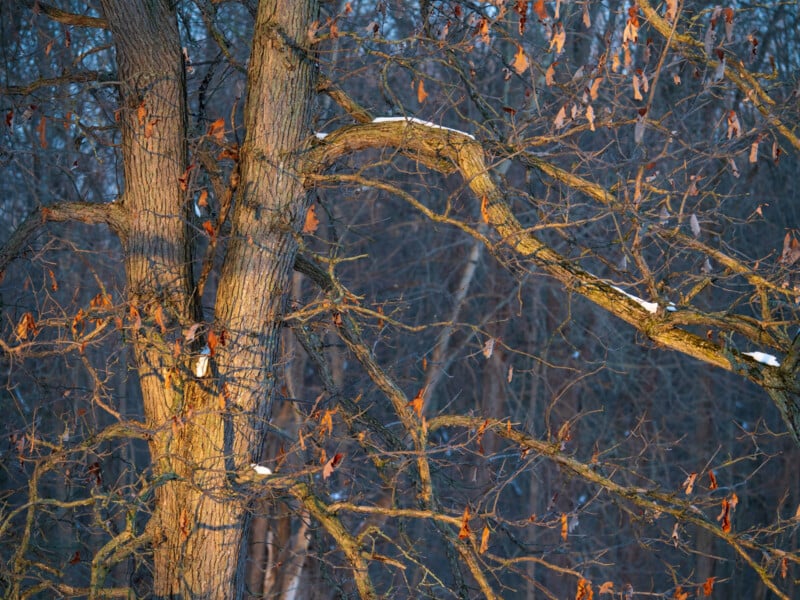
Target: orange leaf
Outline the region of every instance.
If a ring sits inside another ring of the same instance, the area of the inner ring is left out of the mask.
[[[513,60],[512,66],[516,72],[520,75],[528,69],[529,62],[521,45],[519,45],[518,50],[514,57],[514,62]]]
[[[41,148],[46,149],[48,145],[46,137],[46,117],[42,116],[38,125],[37,130],[39,134],[39,139]]]
[[[554,84],[554,79],[555,67],[558,63],[558,61],[553,61],[547,69],[545,75],[545,85],[550,86]]]
[[[206,233],[212,240],[215,238],[216,232],[214,226],[209,220],[205,220],[202,224],[203,229]]]
[[[693,472],[686,478],[683,484],[684,491],[687,496],[692,494],[694,484],[697,477],[697,473]]]
[[[410,401],[409,404],[420,419],[422,416],[422,410],[424,403],[424,396],[426,388],[421,388],[412,401]]]
[[[201,191],[197,200],[197,207],[208,207],[208,200],[207,202],[208,195],[208,190],[204,188]]]
[[[208,131],[208,135],[214,138],[217,142],[222,143],[225,141],[225,127],[224,118],[221,117],[216,120],[210,124]]]
[[[486,195],[482,196],[480,211],[481,209],[481,215],[483,220],[487,225],[490,222],[488,210],[488,200]]]
[[[566,513],[561,513],[561,537],[563,541],[567,541],[568,531],[568,518]]]
[[[543,21],[548,18],[548,15],[545,6],[544,0],[535,0],[533,6],[533,11],[539,19]]]
[[[705,597],[711,596],[713,589],[714,585],[715,577],[710,577],[702,584],[703,593]]]
[[[189,164],[180,178],[179,176],[179,183],[181,191],[185,191],[188,189],[189,177],[190,171],[194,168],[195,164]]]
[[[315,205],[311,204],[306,213],[305,220],[302,232],[306,234],[312,234],[316,232],[318,228],[319,224],[319,220],[316,215],[316,210]]]
[[[470,534],[470,530],[469,525],[470,513],[469,508],[467,505],[462,516],[461,527],[458,535],[459,539],[464,539],[469,538]]]
[[[715,475],[713,471],[709,471],[708,473],[710,482],[709,487],[710,490],[716,490],[718,486],[717,481]]]
[[[156,323],[159,327],[161,331],[162,335],[166,334],[165,316],[161,305],[157,305],[157,306],[153,314]]]
[[[207,340],[207,344],[209,348],[209,356],[213,357],[215,354],[215,350],[219,342],[219,336],[213,331],[209,331]]]
[[[673,599],[676,600],[687,600],[689,595],[688,592],[684,592],[682,586],[677,586],[673,594]]]
[[[614,585],[612,581],[606,581],[600,586],[599,590],[599,594],[613,594],[613,585]]]
[[[29,333],[36,334],[36,325],[32,313],[26,312],[21,319],[15,331],[19,339],[23,340],[27,338]]]
[[[484,43],[488,45],[490,43],[489,26],[488,20],[484,17],[480,19],[480,20],[476,28],[476,33],[480,35]]]
[[[424,84],[424,80],[420,79],[417,89],[417,95],[418,101],[421,105],[425,101],[428,96],[427,92],[425,91]]]
[[[140,126],[144,126],[147,115],[147,109],[143,100],[137,108],[137,119]]]
[[[336,409],[332,410],[327,408],[320,419],[320,428],[319,426],[320,435],[324,435],[327,430],[327,434],[332,434],[333,425],[332,416],[336,413]]]
[[[488,544],[490,533],[489,527],[485,526],[482,533],[481,537],[481,541],[479,551],[480,555],[481,554],[485,553],[488,548]],[[786,560],[784,557],[784,561]]]
[[[323,479],[328,479],[337,466],[339,465],[344,457],[344,453],[337,453],[327,462],[323,468]]]
[[[578,584],[576,593],[575,600],[592,600],[593,596],[593,592],[591,582],[583,578],[579,578]]]

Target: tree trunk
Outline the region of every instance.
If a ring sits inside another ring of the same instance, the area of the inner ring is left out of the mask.
[[[184,328],[199,319],[191,270],[187,201],[179,183],[187,168],[185,82],[176,14],[167,0],[103,0],[104,11],[115,40],[121,88],[120,122],[125,181],[124,206],[130,225],[123,241],[132,324],[139,315],[143,325],[132,333],[147,422],[153,431],[150,448],[156,482],[155,511],[149,526],[154,544],[154,593],[155,597],[230,598],[244,594],[243,535],[247,520],[246,503],[228,490],[226,473],[246,466],[258,456],[263,440],[275,378],[272,368],[278,346],[283,299],[296,250],[294,235],[305,214],[305,194],[293,166],[300,163],[295,153],[309,136],[308,119],[314,68],[303,50],[316,7],[315,1],[264,0],[259,4],[250,64],[245,114],[246,138],[240,153],[241,180],[232,216],[232,230],[219,284],[213,329],[226,339],[215,355],[217,381],[196,381],[189,367],[190,352],[175,353]]]

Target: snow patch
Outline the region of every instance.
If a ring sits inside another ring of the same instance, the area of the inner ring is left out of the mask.
[[[756,361],[763,364],[774,367],[780,367],[780,363],[777,358],[773,355],[765,353],[758,351],[748,352],[743,353],[744,355],[752,358]]]
[[[325,132],[315,132],[315,134],[314,134],[316,138],[322,140],[326,138],[329,134]]]
[[[395,122],[404,121],[438,129],[454,132],[467,137],[473,140],[476,140],[474,136],[463,131],[443,126],[427,121],[413,117],[404,117],[378,117],[373,119],[372,123],[389,122]]]
[[[618,287],[612,285],[611,287],[637,303],[652,314],[656,314],[659,306],[658,303],[646,301],[639,297],[629,293]],[[675,312],[677,308],[674,303],[671,302],[665,307],[668,312]]]
[[[255,463],[251,463],[250,465],[257,474],[266,476],[267,475],[271,475],[272,471],[268,467],[260,465]]]

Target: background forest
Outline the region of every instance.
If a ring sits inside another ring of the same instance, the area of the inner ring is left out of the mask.
[[[324,598],[794,598],[800,593],[800,396],[798,163],[800,104],[800,5],[795,1],[758,3],[557,1],[228,1],[0,0],[0,407],[0,588],[7,598],[91,597]],[[267,233],[282,236],[283,279],[248,258],[232,268],[231,256],[260,244],[259,211],[289,215]],[[183,296],[141,283],[161,268],[164,251],[179,256]],[[275,295],[268,320],[227,318]],[[309,92],[301,103],[279,95],[305,77]],[[294,204],[266,205],[259,181]],[[167,187],[173,195],[168,211],[147,203]],[[146,222],[159,239],[138,245],[135,231]],[[225,513],[223,525],[204,527],[208,506]],[[252,174],[259,159],[277,170],[260,179]],[[274,119],[273,132],[254,139],[262,119]],[[240,538],[202,537],[229,526]],[[176,399],[160,413],[150,394]],[[174,132],[175,152],[155,146]],[[246,386],[256,408],[236,400]],[[154,47],[151,67],[136,66]]]

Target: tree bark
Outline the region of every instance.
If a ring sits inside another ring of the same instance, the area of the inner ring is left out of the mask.
[[[153,433],[149,444],[157,486],[154,514],[149,526],[154,542],[154,593],[155,597],[232,598],[244,594],[244,533],[247,521],[246,503],[229,491],[227,474],[256,460],[262,443],[275,379],[272,368],[275,361],[284,296],[296,250],[295,234],[305,214],[306,194],[293,169],[297,151],[309,136],[308,119],[314,67],[304,50],[308,28],[317,10],[315,1],[265,0],[259,3],[248,80],[249,86],[245,114],[246,138],[240,154],[241,180],[232,216],[232,229],[219,285],[213,329],[222,338],[214,358],[216,380],[196,380],[190,371],[190,353],[173,351],[182,341],[182,329],[200,319],[191,269],[187,200],[179,184],[187,169],[185,84],[176,14],[167,0],[103,0],[103,9],[116,46],[121,89],[120,122],[125,183],[124,210],[128,221],[123,241],[131,317],[138,313],[143,324],[132,333],[147,422]]]

